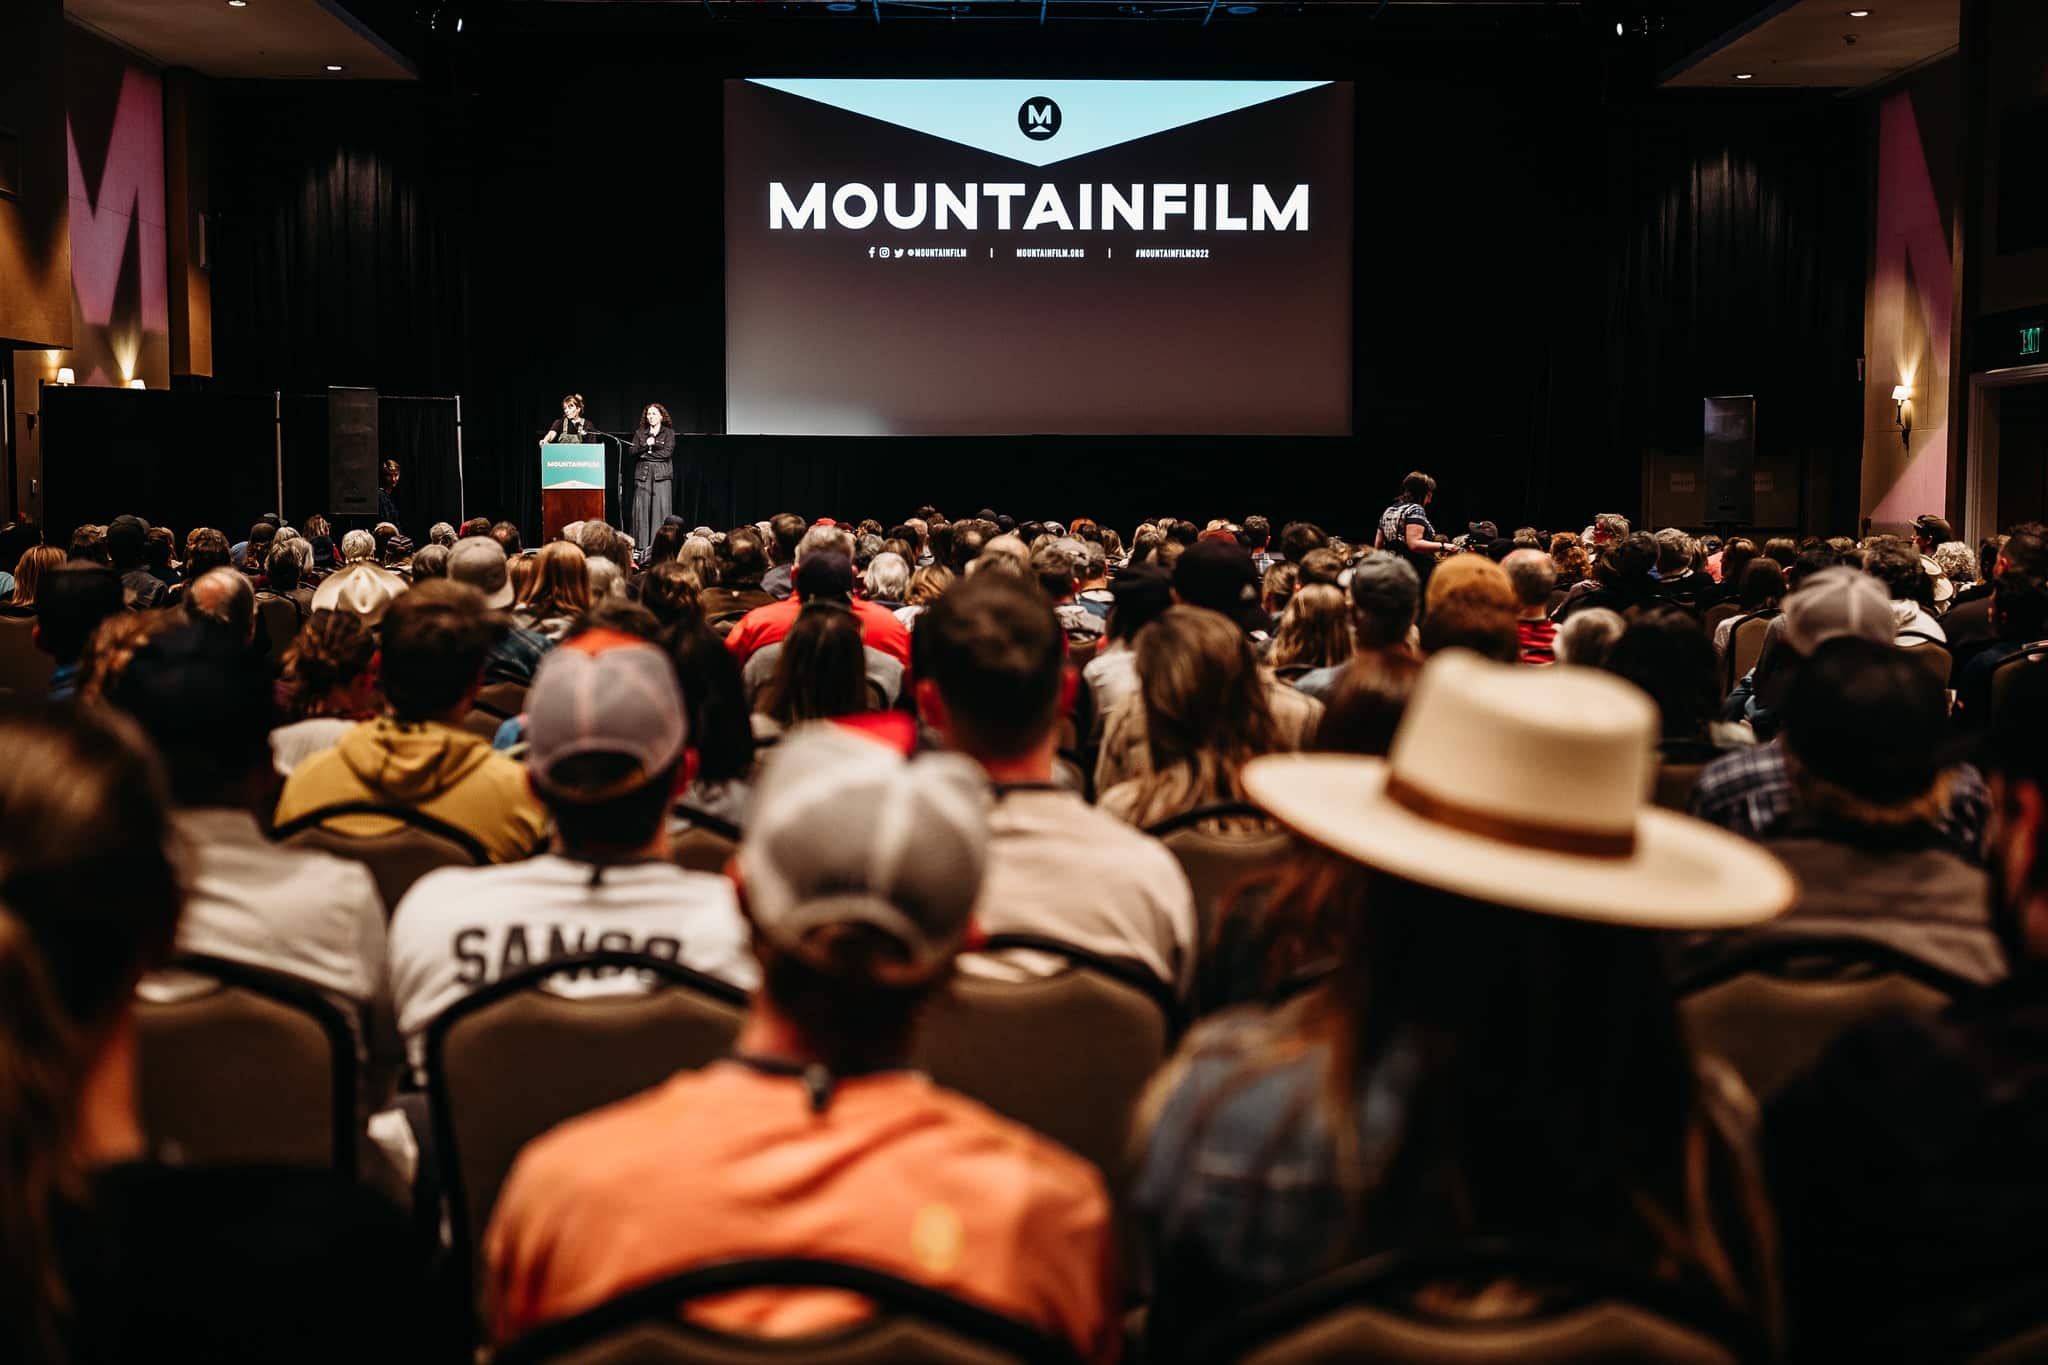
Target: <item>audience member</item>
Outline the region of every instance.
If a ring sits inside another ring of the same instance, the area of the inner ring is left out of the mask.
[[[280,824],[329,806],[350,802],[381,802],[410,807],[473,835],[495,861],[520,860],[539,846],[546,821],[519,765],[492,751],[487,740],[460,727],[473,701],[497,631],[474,588],[441,580],[418,586],[392,603],[382,622],[379,677],[388,712],[349,730],[332,749],[303,760],[285,783],[275,815]],[[398,819],[355,813],[322,822],[340,832],[370,836],[398,827]]]
[[[728,533],[725,544],[727,558],[721,567],[717,583],[706,581],[700,589],[699,600],[704,619],[713,626],[736,621],[755,608],[777,600],[762,587],[762,578],[769,568],[761,533],[750,526],[735,529]]]
[[[120,577],[126,603],[131,609],[148,610],[161,606],[169,588],[145,567],[145,551],[149,525],[138,517],[124,515],[115,517],[109,524],[105,541],[111,568]]]
[[[1241,632],[1219,613],[1178,605],[1165,611],[1137,640],[1138,705],[1121,705],[1108,722],[1098,772],[1123,769],[1131,775],[1111,786],[1098,781],[1100,810],[1143,828],[1200,807],[1242,799],[1237,775],[1249,759],[1284,747],[1255,654]],[[1123,730],[1133,719],[1141,720],[1146,751],[1143,763],[1115,760],[1127,741]]]
[[[1983,751],[1998,813],[1987,902],[2012,966],[2012,979],[1929,1018],[1888,1012],[1839,1037],[1816,1067],[1773,1099],[1764,1129],[1782,1236],[1793,1358],[1934,1359],[1954,1354],[1965,1323],[1979,1336],[2031,1326],[2039,1317],[2039,1288],[2032,1257],[2048,1208],[2048,1189],[2036,1178],[2039,1151],[2048,1137],[2048,971],[2048,673],[2029,670]],[[1949,913],[1976,909],[1982,902],[1944,906]],[[1887,886],[1870,907],[1891,898]]]
[[[794,624],[801,609],[801,600],[794,597],[749,611],[726,637],[727,645],[743,665],[755,651],[782,638]],[[884,653],[906,667],[910,665],[909,632],[889,609],[853,596],[849,604],[860,624],[864,643]],[[851,536],[839,527],[822,524],[805,533],[795,553],[798,570],[805,558],[818,554],[843,556],[850,589],[852,553]]]
[[[805,519],[792,513],[774,514],[764,528],[770,537],[764,548],[770,552],[773,563],[763,574],[758,587],[776,601],[786,598],[794,591],[793,577],[798,547],[810,527]],[[852,558],[849,546],[845,552]]]
[[[1783,568],[1774,560],[1760,557],[1753,560],[1742,569],[1735,601],[1717,610],[1732,608],[1722,620],[1711,624],[1713,646],[1717,655],[1726,656],[1737,623],[1744,618],[1777,613],[1787,590]]]
[[[1339,671],[1335,682],[1324,695],[1325,711],[1311,747],[1317,751],[1383,756],[1388,753],[1422,667],[1419,657],[1405,652],[1376,652],[1358,656],[1352,663]]]
[[[405,592],[408,586],[406,580],[376,564],[366,561],[356,561],[327,575],[316,588],[311,604],[314,611],[329,610],[346,611],[359,617],[368,625],[374,627],[380,623],[393,602]],[[195,576],[188,570],[188,587]]]
[[[124,610],[122,585],[109,568],[68,562],[66,566],[45,570],[34,587],[36,618],[32,634],[35,647],[56,660],[47,695],[52,702],[73,698],[81,680],[82,655],[100,623]]]
[[[1550,601],[1558,581],[1556,561],[1540,548],[1515,549],[1502,563],[1517,602],[1515,622],[1518,637],[1520,662],[1533,665],[1546,665],[1556,662],[1554,646],[1557,627],[1549,620]]]
[[[305,758],[335,746],[349,729],[377,714],[378,700],[373,664],[377,647],[376,638],[360,616],[332,610],[314,613],[283,652],[281,694],[287,722],[270,731],[272,763],[280,777],[288,776]]]
[[[570,541],[556,541],[543,546],[536,558],[532,578],[517,596],[513,619],[520,626],[554,642],[561,641],[592,602],[588,564],[583,551]]]
[[[1391,554],[1374,553],[1353,568],[1349,587],[1354,655],[1398,653],[1413,653],[1417,616],[1422,591],[1421,580],[1407,561]],[[1342,672],[1342,666],[1313,670],[1294,681],[1298,691],[1322,699]]]
[[[1603,667],[1610,651],[1626,627],[1626,623],[1619,613],[1604,607],[1593,607],[1573,613],[1562,621],[1553,640],[1555,662],[1593,668]]]
[[[1873,577],[1845,566],[1820,571],[1786,598],[1780,669],[1770,686],[1781,691],[1794,679],[1802,662],[1829,640],[1854,636],[1890,648],[1895,634],[1895,619],[1884,590]],[[1782,832],[1799,808],[1783,737],[1774,733],[1771,739],[1754,747],[1731,752],[1712,762],[1701,775],[1688,804],[1691,814],[1751,839],[1768,839]],[[1946,809],[1936,818],[1946,846],[1973,864],[1982,862],[1989,795],[1979,772],[1964,763],[1946,770]]]
[[[1291,672],[1296,676],[1322,668],[1340,668],[1353,652],[1349,605],[1344,591],[1330,583],[1306,584],[1290,597],[1276,626],[1267,661],[1276,671]]]
[[[742,671],[753,699],[756,741],[772,740],[802,722],[856,715],[875,708],[870,690],[869,658],[879,653],[863,647],[859,623],[845,606],[831,601],[807,602],[787,635],[768,650],[758,651]],[[895,668],[892,684],[900,689],[902,667],[883,654],[880,661]]]
[[[550,852],[502,867],[439,870],[418,881],[399,904],[391,925],[391,985],[394,1010],[417,1067],[427,1024],[463,995],[526,966],[569,953],[613,949],[664,957],[749,990],[759,981],[730,884],[720,877],[683,870],[667,860],[668,808],[693,777],[683,700],[668,658],[659,648],[629,635],[597,628],[567,641],[543,661],[526,701],[527,771],[555,831]]]
[[[1656,715],[1632,688],[1588,670],[1504,668],[1449,654],[1425,668],[1389,760],[1336,755],[1258,758],[1244,772],[1252,797],[1321,850],[1299,862],[1267,913],[1320,926],[1338,945],[1338,965],[1323,985],[1276,1009],[1225,1013],[1191,1033],[1140,1109],[1141,1154],[1134,1195],[1147,1231],[1156,1288],[1147,1316],[1148,1355],[1179,1360],[1209,1330],[1264,1299],[1356,1258],[1480,1237],[1635,1268],[1696,1288],[1769,1327],[1776,1313],[1769,1218],[1749,1150],[1750,1101],[1731,1071],[1692,1050],[1659,961],[1662,931],[1760,923],[1791,904],[1793,883],[1768,855],[1679,815],[1646,808]],[[1574,737],[1574,800],[1557,801],[1553,758],[1561,735]],[[1444,1286],[1441,1311],[1478,1311],[1492,1286]],[[1515,1294],[1542,1302],[1544,1287],[1521,1282]]]
[[[1600,667],[1637,686],[1656,706],[1660,717],[1659,760],[1665,764],[1695,764],[1708,762],[1725,749],[1747,746],[1754,738],[1745,728],[1718,720],[1721,694],[1717,661],[1696,619],[1682,608],[1668,605],[1650,609],[1627,626],[1611,646]]]
[[[1912,956],[1965,981],[1988,985],[2006,975],[2005,959],[1986,914],[1987,874],[1949,848],[1938,827],[1948,798],[1940,755],[1945,733],[1945,696],[1935,678],[1896,647],[1851,635],[1830,640],[1813,650],[1792,678],[1784,708],[1783,746],[1796,795],[1794,814],[1765,844],[1800,882],[1799,901],[1790,917],[1740,934],[1710,936],[1687,951],[1689,967],[1720,960],[1755,941],[1867,939]]]
[[[160,772],[133,725],[108,708],[78,708],[63,714],[0,714],[0,1054],[0,1152],[4,1152],[5,1218],[0,1220],[0,1358],[21,1362],[173,1359],[221,1362],[431,1360],[446,1355],[424,1294],[424,1257],[399,1214],[327,1172],[251,1166],[185,1167],[152,1160],[139,1111],[134,1001],[137,978],[169,962],[183,896]]]
[[[915,689],[920,714],[951,748],[976,760],[997,785],[998,803],[990,821],[989,867],[974,916],[984,934],[1013,932],[1045,935],[1099,954],[1139,962],[1184,995],[1193,980],[1195,945],[1194,899],[1184,872],[1164,846],[1052,783],[1060,720],[1074,686],[1063,666],[1063,635],[1049,605],[1031,585],[979,574],[934,603],[919,621],[920,666]],[[985,973],[1046,972],[1059,966],[1040,957],[1012,955],[1000,964],[978,958],[974,968]]]
[[[1993,703],[1993,676],[2002,662],[2048,636],[2048,579],[2014,567],[1999,575],[1989,601],[1993,638],[1976,649],[1955,677],[1955,716],[1958,724],[1966,730],[1983,730],[1990,725]]]
[[[1931,643],[1946,648],[1946,634],[1934,614],[1934,580],[1927,574],[1922,555],[1904,540],[1873,537],[1864,548],[1863,569],[1886,587],[1897,628],[1895,642],[1902,646]]]
[[[507,554],[494,537],[472,537],[458,543],[447,555],[447,579],[477,589],[487,610],[498,613],[511,606],[515,597],[509,581]],[[483,684],[506,683],[529,686],[542,660],[555,645],[545,634],[507,619],[487,657],[483,672]]]
[[[989,846],[986,781],[966,761],[942,754],[905,762],[875,741],[823,726],[787,740],[764,774],[761,826],[749,832],[737,859],[744,909],[763,976],[733,1057],[559,1128],[524,1151],[507,1182],[488,1237],[493,1325],[502,1340],[662,1275],[734,1258],[801,1255],[855,1262],[913,1280],[1041,1328],[1090,1361],[1114,1357],[1118,1327],[1110,1205],[1098,1174],[1075,1156],[933,1083],[909,1065],[921,1006],[943,986],[970,927]],[[691,1305],[688,1315],[707,1326],[773,1337],[819,1334],[859,1321],[872,1310],[857,1297],[820,1290],[758,1288]]]
[[[211,570],[189,582],[183,597],[184,610],[190,619],[217,628],[227,639],[245,647],[253,640],[257,624],[255,613],[255,595],[248,575],[232,568],[223,567]]]
[[[265,587],[257,596],[278,598],[291,602],[296,618],[302,622],[311,612],[316,589],[302,580],[302,575],[311,561],[311,549],[309,543],[301,539],[281,542],[274,540],[264,562]]]
[[[1094,647],[1102,641],[1106,628],[1105,619],[1079,600],[1078,595],[1087,555],[1078,541],[1049,539],[1032,550],[1029,565],[1031,574],[1053,604],[1056,616],[1071,647]]]
[[[357,1029],[358,1050],[364,1054],[379,1033],[384,1002],[386,909],[364,864],[272,843],[252,813],[265,803],[275,783],[268,737],[272,719],[271,684],[261,662],[234,638],[185,626],[142,645],[109,689],[109,698],[137,720],[164,760],[177,813],[173,822],[189,854],[184,874],[187,898],[176,941],[179,950],[240,961],[306,980],[343,1003]],[[177,997],[182,983],[170,978],[152,984],[151,996]]]
[[[36,545],[23,552],[14,565],[13,586],[7,605],[25,610],[35,608],[41,583],[46,575],[63,569],[67,561],[63,549],[50,545]]]

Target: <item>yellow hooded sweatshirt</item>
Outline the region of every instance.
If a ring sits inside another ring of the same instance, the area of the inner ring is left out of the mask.
[[[542,847],[549,821],[546,812],[531,793],[523,766],[493,751],[484,737],[434,722],[402,723],[387,717],[359,724],[345,733],[335,747],[300,762],[285,783],[274,818],[278,825],[320,808],[346,802],[369,801],[409,806],[474,835],[498,863],[525,858]],[[400,822],[373,815],[348,815],[323,823],[340,833],[368,837],[391,832]]]

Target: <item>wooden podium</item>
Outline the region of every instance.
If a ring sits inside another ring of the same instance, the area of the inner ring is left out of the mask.
[[[543,524],[542,543],[556,540],[564,526],[585,520],[604,520],[606,499],[606,449],[602,440],[577,443],[562,441],[540,443]]]

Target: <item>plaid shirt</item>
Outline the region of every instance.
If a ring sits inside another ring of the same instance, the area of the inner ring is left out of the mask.
[[[1782,832],[1797,802],[1781,739],[1766,744],[1737,750],[1715,760],[1701,774],[1687,807],[1692,815],[1753,840],[1762,841]],[[1950,771],[1950,804],[1937,826],[1946,843],[1960,856],[1974,864],[1983,864],[1990,805],[1989,787],[1975,766],[1959,765]]]

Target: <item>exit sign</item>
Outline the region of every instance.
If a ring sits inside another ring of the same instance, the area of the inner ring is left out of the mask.
[[[2020,327],[2020,342],[2019,355],[2024,356],[2034,356],[2042,353],[2043,327],[2038,324]]]

